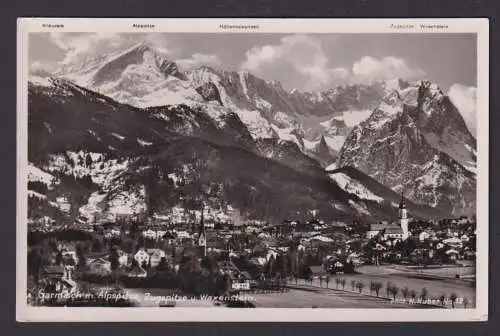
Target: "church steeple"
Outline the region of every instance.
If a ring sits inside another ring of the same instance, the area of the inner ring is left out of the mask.
[[[399,205],[399,208],[400,210],[408,208],[406,206],[406,204],[404,198],[404,192],[402,189],[401,193],[401,197]]]
[[[406,203],[404,197],[404,193],[402,189],[401,194],[401,198],[399,206],[399,223],[401,228],[403,232],[403,239],[407,238],[409,233],[408,228],[407,208]]]

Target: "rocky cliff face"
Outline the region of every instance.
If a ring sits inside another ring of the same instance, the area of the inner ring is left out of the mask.
[[[340,152],[336,166],[353,166],[366,173],[380,182],[396,191],[403,190],[404,194],[415,202],[436,207],[447,213],[458,215],[475,211],[475,192],[476,188],[475,169],[475,140],[471,135],[458,111],[436,85],[422,81],[397,90],[385,97],[382,103],[377,107],[369,118],[354,128],[347,138]]]

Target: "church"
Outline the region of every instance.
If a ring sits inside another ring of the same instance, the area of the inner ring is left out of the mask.
[[[381,233],[383,240],[393,239],[402,241],[407,239],[410,234],[408,230],[408,224],[407,207],[402,194],[401,194],[401,200],[399,205],[398,214],[398,222],[394,223],[389,223],[385,222],[370,225],[370,229],[367,233],[367,238],[370,239]]]

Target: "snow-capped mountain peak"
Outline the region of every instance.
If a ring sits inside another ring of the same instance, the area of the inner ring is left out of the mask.
[[[418,203],[434,204],[445,211],[457,214],[468,211],[474,207],[474,194],[476,157],[475,151],[476,143],[466,126],[462,117],[455,106],[436,84],[425,80],[408,84],[388,93],[369,117],[354,128],[347,138],[340,151],[337,167],[354,166],[384,184],[393,188],[405,186],[405,192]],[[455,190],[453,197],[462,198],[451,205],[447,199],[450,195],[442,190]],[[434,161],[433,169],[428,169],[427,164]]]

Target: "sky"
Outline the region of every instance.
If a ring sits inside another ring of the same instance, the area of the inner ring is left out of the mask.
[[[60,65],[89,54],[96,55],[125,49],[143,41],[150,43],[185,70],[203,64],[221,69],[235,71],[248,71],[262,79],[279,81],[286,90],[296,88],[302,91],[320,91],[339,84],[366,83],[375,80],[399,78],[410,79],[427,79],[437,83],[445,90],[455,84],[475,87],[477,78],[476,34],[287,34],[252,33],[246,34],[155,33],[151,34],[133,33],[107,33],[30,33],[28,45],[30,67],[52,71]]]

